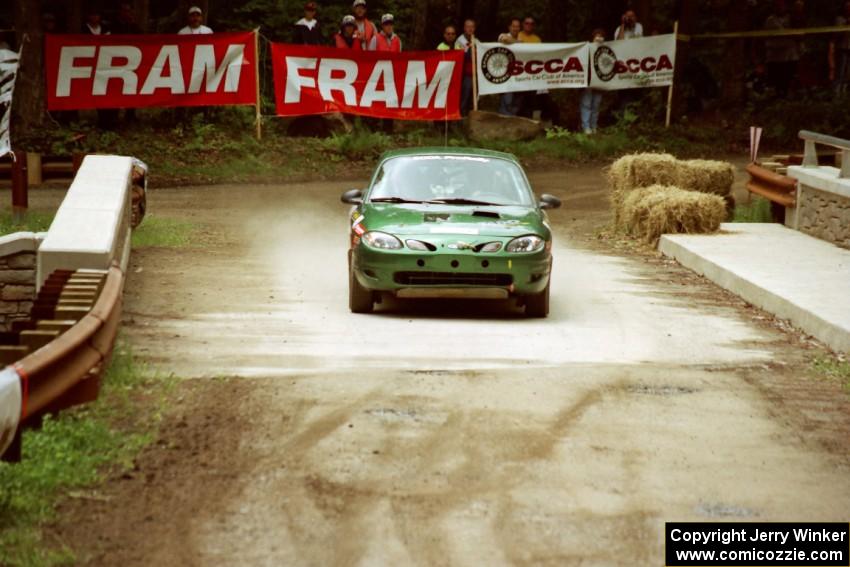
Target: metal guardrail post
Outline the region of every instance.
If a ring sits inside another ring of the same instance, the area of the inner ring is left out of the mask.
[[[818,167],[819,163],[816,148],[816,143],[812,140],[805,140],[805,144],[804,157],[802,164],[803,167]]]
[[[818,167],[818,161],[816,144],[826,145],[841,150],[841,157],[842,161],[839,176],[840,179],[850,179],[850,140],[842,139],[827,135],[809,131],[801,130],[798,136],[805,141],[805,149],[803,163],[803,167]]]

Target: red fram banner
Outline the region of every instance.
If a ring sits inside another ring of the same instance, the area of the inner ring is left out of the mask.
[[[254,32],[239,32],[202,35],[47,35],[45,51],[48,110],[69,110],[103,108],[246,105],[255,105],[258,95],[255,69],[257,64]]]
[[[455,120],[461,118],[459,106],[461,89],[463,52],[459,50],[397,53],[352,50],[272,43],[272,51],[277,115],[290,116],[339,112],[382,118],[413,120]]]

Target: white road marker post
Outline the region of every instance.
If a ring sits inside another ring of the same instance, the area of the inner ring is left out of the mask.
[[[665,128],[669,128],[671,123],[672,106],[673,98],[673,94],[675,78],[675,65],[674,70],[673,77],[671,80],[671,84],[668,88],[668,92],[666,113]],[[677,19],[674,23],[673,34],[674,32],[675,41],[678,41],[678,27],[679,23]]]

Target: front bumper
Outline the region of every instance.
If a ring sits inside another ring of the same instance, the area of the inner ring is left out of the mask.
[[[351,264],[354,274],[361,286],[374,291],[391,292],[400,297],[462,297],[499,298],[514,295],[529,295],[543,292],[549,280],[551,267],[551,253],[546,249],[531,254],[510,254],[503,251],[495,253],[483,253],[466,250],[423,252],[403,248],[399,250],[377,250],[369,247],[361,241],[351,251]]]

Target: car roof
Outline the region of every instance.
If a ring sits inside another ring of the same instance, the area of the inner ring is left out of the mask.
[[[381,161],[396,157],[409,156],[436,155],[457,155],[479,157],[487,157],[508,160],[519,164],[518,159],[513,154],[487,149],[467,147],[415,147],[413,148],[405,148],[387,151],[381,157]]]

